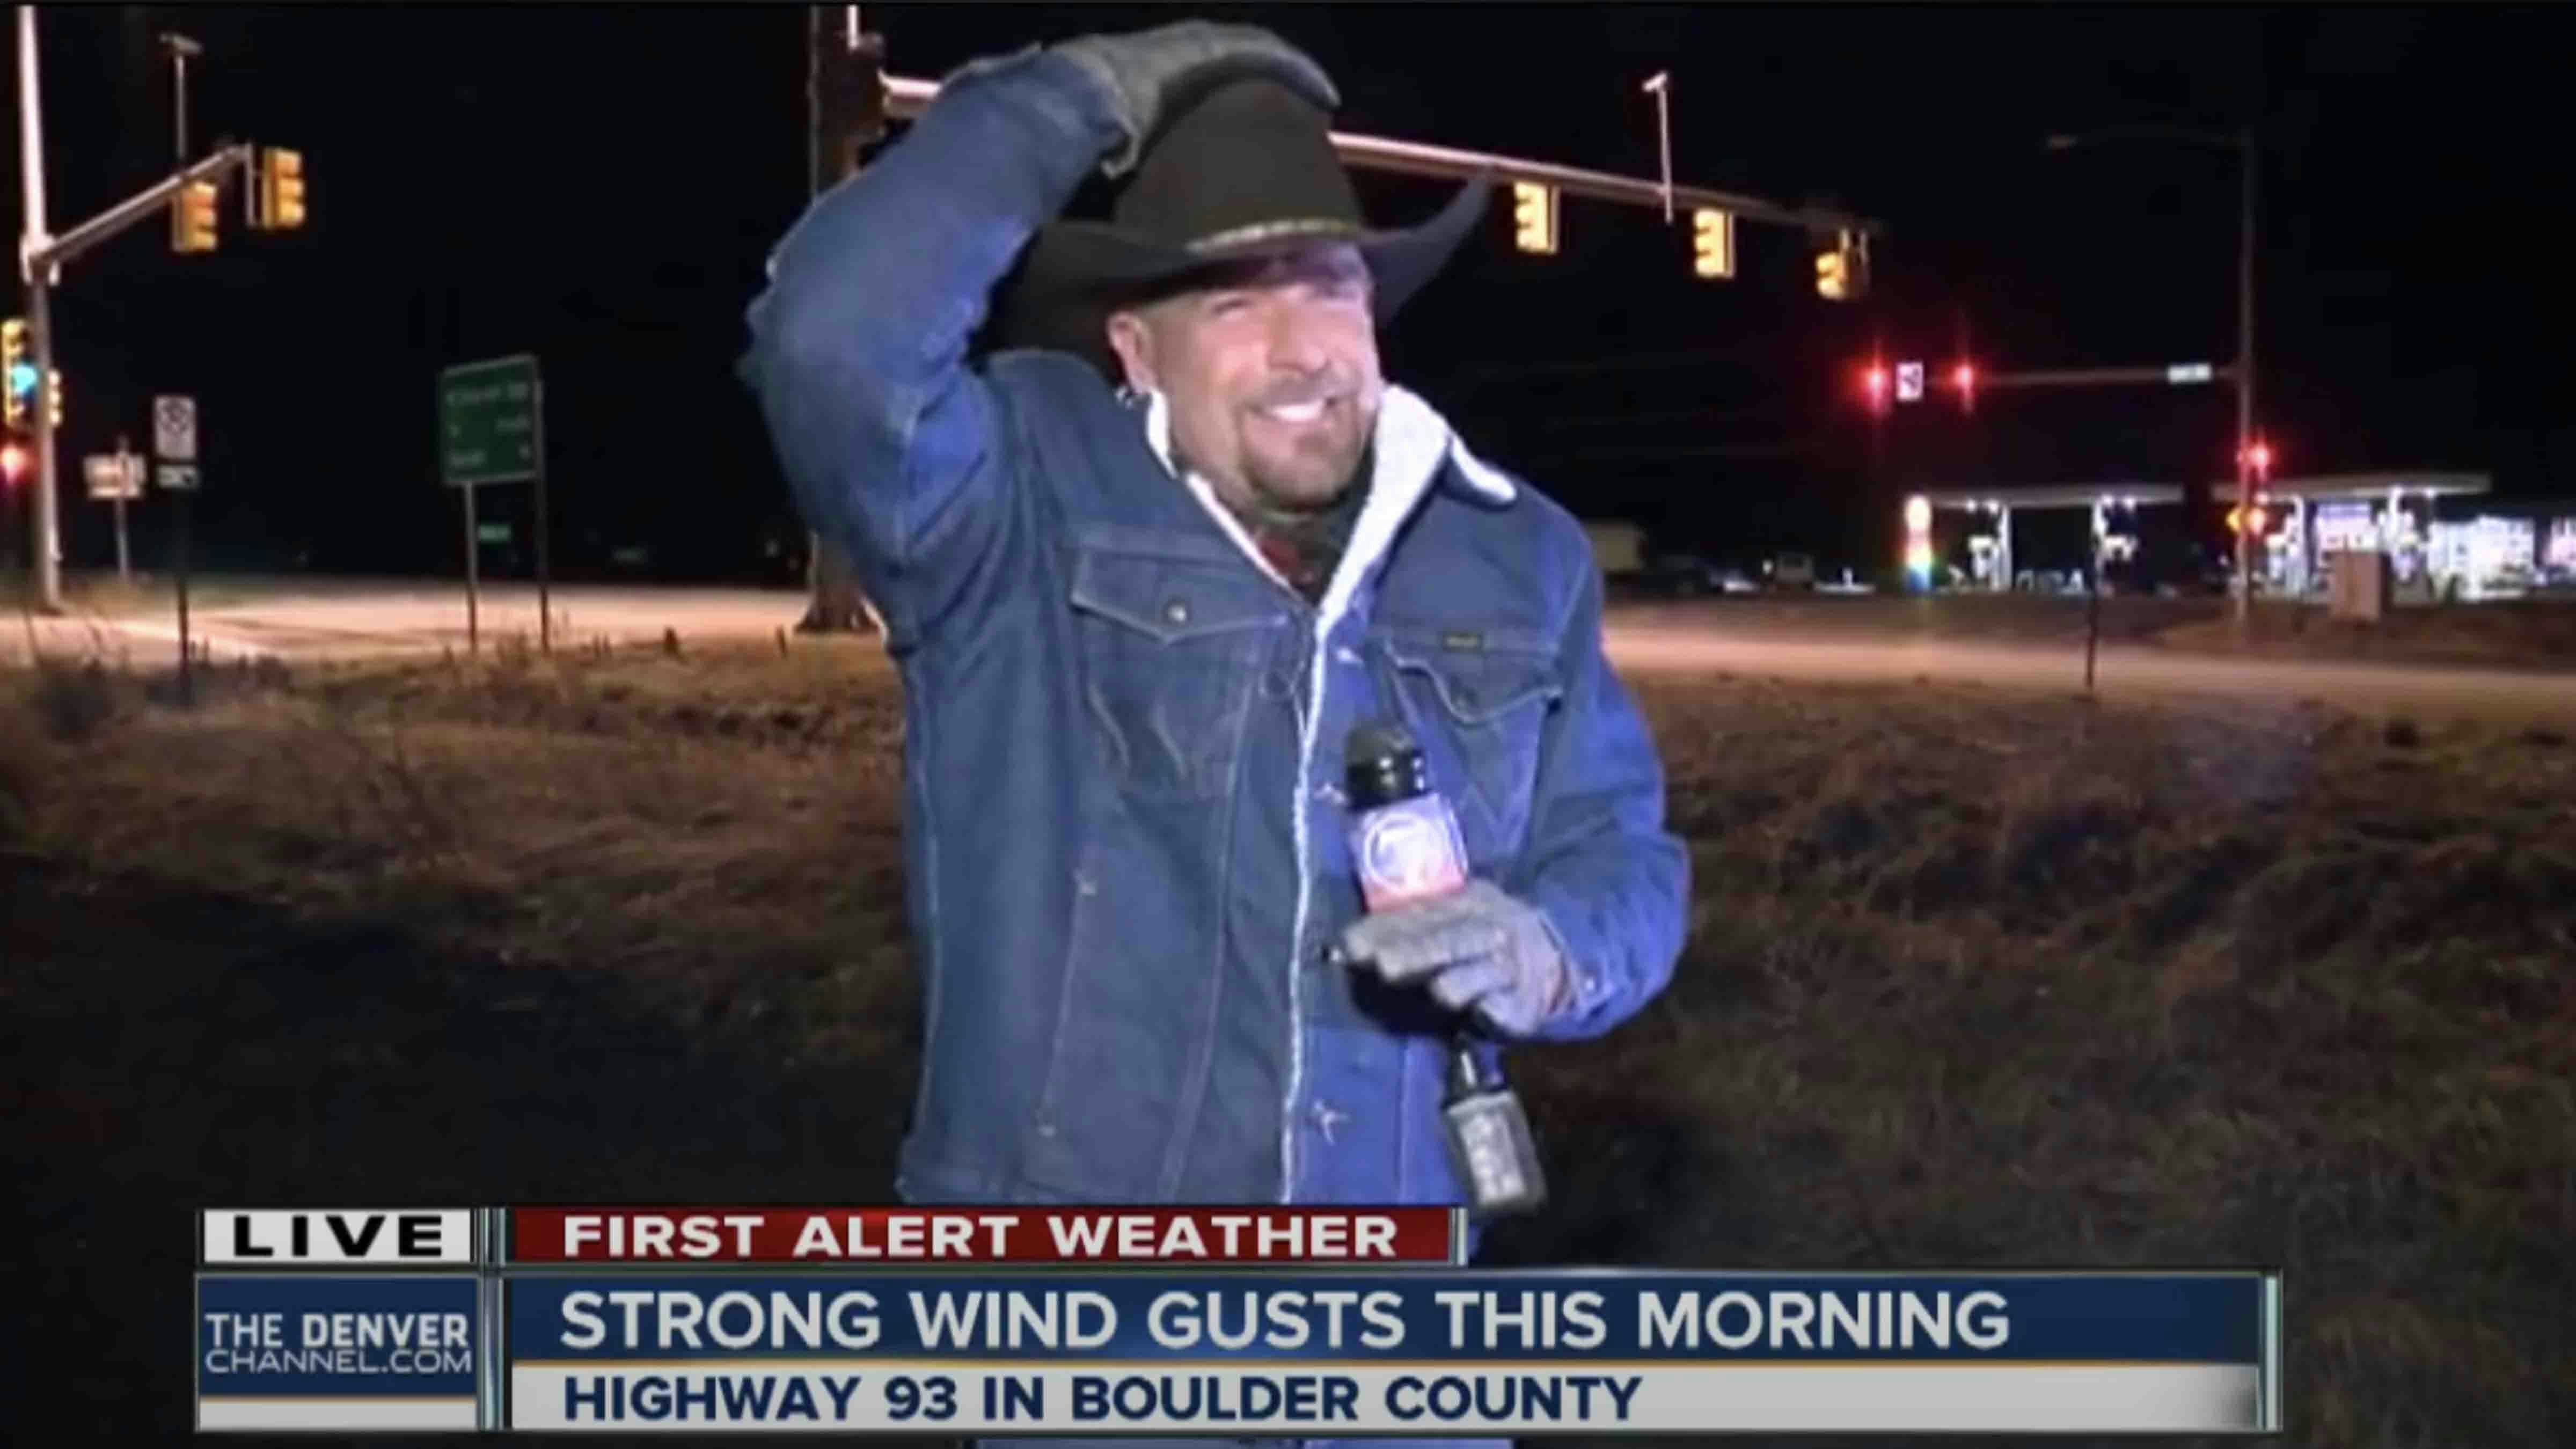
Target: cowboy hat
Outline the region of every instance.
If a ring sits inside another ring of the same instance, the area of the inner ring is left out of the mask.
[[[1335,242],[1353,245],[1370,268],[1375,313],[1382,323],[1440,268],[1481,217],[1490,182],[1470,180],[1430,219],[1410,228],[1370,228],[1361,212],[1355,190],[1331,142],[1327,113],[1284,84],[1251,75],[1218,80],[1181,104],[1146,144],[1136,171],[1112,202],[1108,221],[1063,220],[1040,229],[996,303],[995,345],[1056,347],[1089,357],[1114,379],[1120,374],[1103,335],[1109,313],[1176,289],[1217,267]]]

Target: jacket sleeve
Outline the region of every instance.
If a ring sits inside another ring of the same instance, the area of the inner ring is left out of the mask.
[[[1121,134],[1107,92],[1061,55],[1025,52],[971,65],[952,78],[904,138],[812,205],[770,256],[768,286],[747,311],[752,342],[739,367],[765,414],[785,475],[810,525],[848,550],[895,637],[916,636],[945,613],[989,560],[1010,519],[1009,434],[990,386],[966,364],[969,339],[987,311],[988,295],[1036,229],[1059,212],[1085,174]]]
[[[1515,894],[1541,911],[1566,953],[1573,975],[1572,1000],[1531,1035],[1532,1040],[1579,1040],[1601,1035],[1641,1010],[1669,981],[1686,930],[1689,860],[1682,843],[1664,829],[1664,779],[1653,741],[1625,686],[1611,670],[1602,648],[1601,585],[1597,570],[1590,575],[1563,636],[1560,659],[1566,694],[1545,728],[1527,851]]]

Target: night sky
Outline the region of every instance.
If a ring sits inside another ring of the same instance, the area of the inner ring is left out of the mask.
[[[1803,235],[1746,225],[1738,281],[1693,278],[1687,219],[1570,199],[1558,257],[1515,255],[1505,207],[1386,337],[1390,374],[1441,405],[1473,445],[1584,514],[1641,518],[1669,548],[1812,547],[1828,565],[1883,563],[1904,488],[2219,476],[2231,467],[2232,403],[2225,387],[1988,396],[1972,418],[1928,403],[1873,428],[1853,393],[1853,363],[1870,350],[2007,369],[2226,360],[2233,340],[2237,170],[2229,153],[2144,143],[2047,154],[2047,133],[2133,122],[2263,130],[2261,413],[2288,474],[2420,467],[2492,472],[2500,494],[2576,496],[2564,62],[2576,23],[2546,9],[1387,6],[1205,9],[1268,24],[1321,59],[1345,91],[1344,128],[1651,176],[1656,165],[1651,73],[1671,69],[1678,178],[1788,200],[1829,199],[1887,222],[1866,304],[1815,299]],[[112,558],[107,508],[79,498],[79,458],[128,434],[141,446],[152,392],[196,393],[208,436],[198,531],[216,565],[453,574],[461,545],[455,498],[435,482],[433,377],[447,363],[531,351],[545,366],[558,574],[597,577],[614,547],[647,546],[662,578],[750,578],[792,514],[754,405],[730,373],[765,254],[807,200],[801,10],[728,7],[94,7],[40,11],[50,219],[57,232],[167,172],[172,144],[168,71],[151,37],[176,28],[205,45],[190,71],[195,151],[227,136],[302,150],[313,221],[299,234],[247,233],[229,193],[219,254],[176,258],[157,219],[69,266],[53,310],[70,403],[62,452],[68,556],[76,568]],[[978,54],[1186,14],[1161,7],[868,6],[895,74],[933,79]],[[1427,215],[1444,184],[1371,177],[1362,193],[1389,220]],[[157,562],[166,503],[138,511],[139,557]],[[525,510],[526,489],[495,489],[486,513]],[[17,147],[4,201],[20,229]]]

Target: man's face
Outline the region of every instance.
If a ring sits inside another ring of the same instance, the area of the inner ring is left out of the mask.
[[[1334,243],[1216,273],[1186,292],[1111,317],[1108,332],[1132,386],[1160,391],[1169,402],[1173,448],[1183,465],[1201,474],[1229,506],[1290,513],[1314,511],[1332,502],[1352,483],[1372,434],[1382,394],[1367,267],[1354,247]]]

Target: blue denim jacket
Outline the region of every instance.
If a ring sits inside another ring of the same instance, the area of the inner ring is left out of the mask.
[[[1459,816],[1475,870],[1545,911],[1576,964],[1577,998],[1540,1036],[1588,1038],[1630,1016],[1667,981],[1682,937],[1687,857],[1662,827],[1663,777],[1646,729],[1601,655],[1599,581],[1581,528],[1557,506],[1474,459],[1421,399],[1390,387],[1378,430],[1376,476],[1340,574],[1319,607],[1279,583],[1161,462],[1135,409],[1077,358],[1032,350],[967,360],[990,290],[1118,135],[1110,99],[1060,56],[1026,53],[962,71],[899,144],[817,202],[777,248],[741,370],[763,405],[785,472],[813,525],[848,548],[885,620],[906,695],[905,810],[908,906],[925,977],[925,1059],[898,1187],[915,1202],[1456,1202],[1439,1116],[1448,1022],[1419,989],[1391,990],[1320,958],[1358,909],[1338,785],[1346,733],[1374,716],[1407,721]]]

